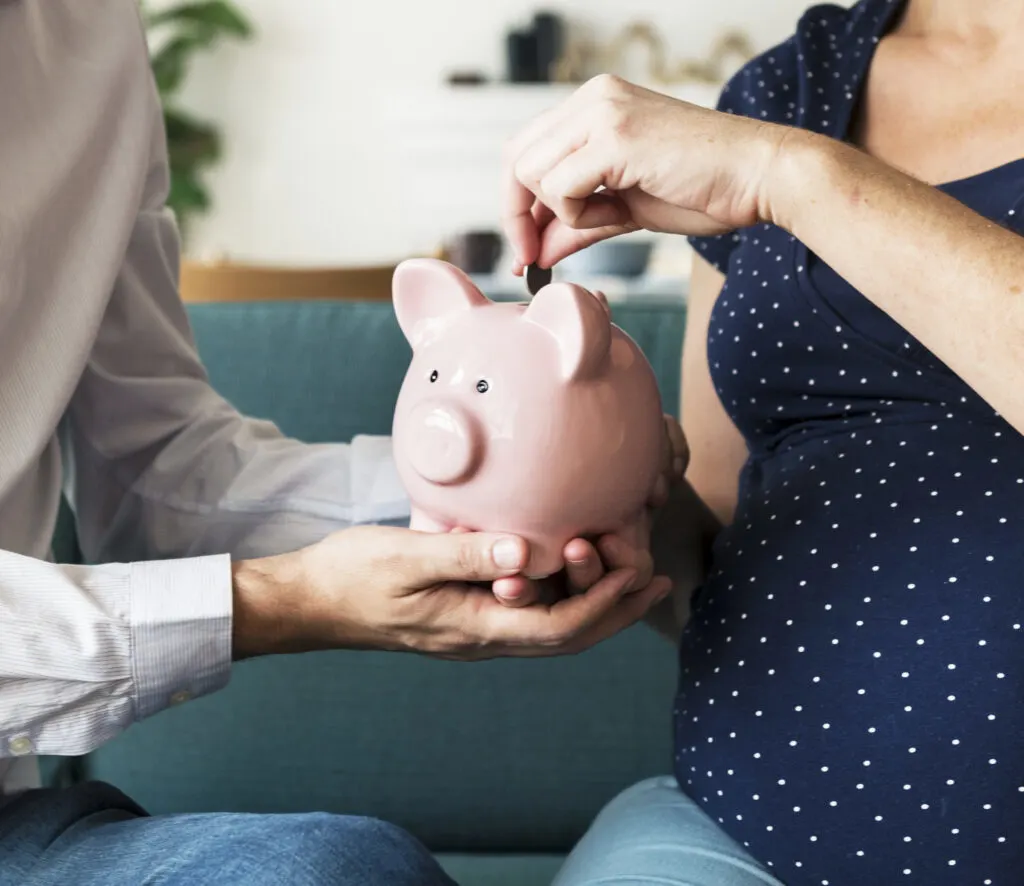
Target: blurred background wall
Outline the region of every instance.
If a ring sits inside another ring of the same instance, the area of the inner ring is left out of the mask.
[[[786,37],[806,4],[805,0],[629,0],[566,0],[542,6],[517,0],[235,0],[256,31],[250,41],[226,43],[195,60],[182,90],[181,106],[214,123],[222,132],[224,156],[205,176],[214,204],[190,225],[187,251],[191,257],[290,265],[374,264],[429,250],[460,231],[496,226],[498,151],[508,133],[571,91],[572,84],[508,85],[508,31],[528,25],[536,11],[551,11],[563,18],[569,39],[607,46],[631,22],[645,22],[659,34],[672,61],[706,58],[724,32],[737,31],[758,52]],[[648,50],[639,45],[624,54],[622,74],[644,81],[649,68]],[[704,82],[666,87],[696,101],[713,103],[721,84]],[[458,71],[476,73],[492,81],[478,86],[450,86],[446,78]],[[148,5],[157,10],[170,4],[156,0]],[[726,74],[740,63],[727,59]]]

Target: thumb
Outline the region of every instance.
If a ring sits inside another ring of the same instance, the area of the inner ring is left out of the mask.
[[[565,258],[600,241],[634,231],[637,227],[620,224],[611,224],[584,229],[572,228],[556,218],[543,232],[538,263],[543,267],[552,267]]]
[[[529,546],[525,540],[516,536],[479,532],[459,532],[455,533],[415,533],[406,558],[412,584],[424,587],[442,582],[454,581],[469,582],[487,582],[516,574],[526,567],[529,559]]]

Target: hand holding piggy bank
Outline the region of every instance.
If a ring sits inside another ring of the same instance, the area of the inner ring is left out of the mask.
[[[568,282],[543,287],[529,304],[491,303],[461,270],[438,260],[414,259],[401,263],[394,274],[393,297],[398,323],[413,349],[413,358],[398,399],[392,428],[396,466],[411,501],[411,529],[440,532],[457,528],[514,533],[530,542],[532,554],[525,574],[532,579],[545,577],[563,568],[562,550],[571,539],[615,534],[631,545],[646,544],[646,505],[659,478],[666,441],[661,403],[654,373],[637,345],[612,322],[604,300]]]

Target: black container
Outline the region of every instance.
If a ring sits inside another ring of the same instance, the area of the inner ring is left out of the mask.
[[[538,75],[543,82],[554,80],[555,67],[562,56],[564,49],[564,34],[565,30],[563,20],[557,14],[542,12],[534,16],[533,31],[535,37]]]
[[[541,72],[538,66],[537,41],[536,35],[532,29],[525,31],[516,31],[510,32],[507,38],[507,57],[508,81],[514,83],[532,83],[541,82]]]
[[[504,248],[504,241],[501,235],[495,231],[478,230],[465,232],[453,238],[448,245],[448,260],[457,267],[469,274],[489,274],[493,272]]]

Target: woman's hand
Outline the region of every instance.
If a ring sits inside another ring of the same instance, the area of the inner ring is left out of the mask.
[[[611,75],[601,75],[586,83],[561,104],[538,118],[509,142],[503,161],[503,223],[515,255],[518,273],[530,262],[549,268],[567,255],[600,240],[638,229],[685,234],[717,234],[766,220],[768,183],[774,159],[790,129],[698,107],[628,83]]]
[[[672,487],[684,480],[690,457],[689,447],[680,423],[672,415],[664,414],[665,439],[661,473],[648,503],[652,509],[660,508],[667,500]]]

